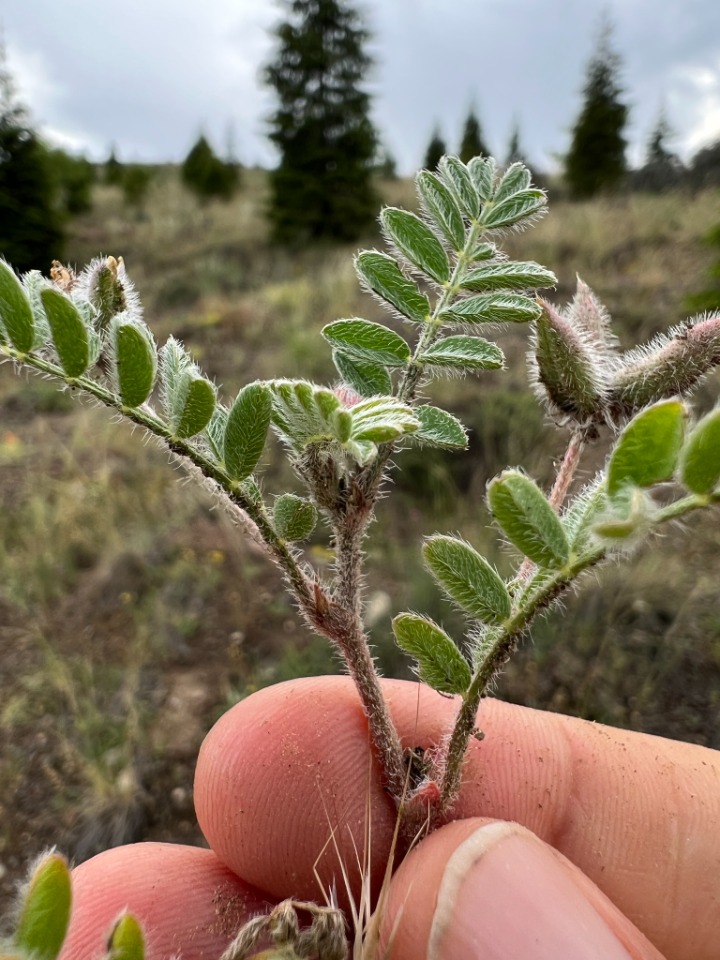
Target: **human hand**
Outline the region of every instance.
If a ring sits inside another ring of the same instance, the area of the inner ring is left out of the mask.
[[[477,958],[504,960],[619,958],[716,960],[720,941],[720,755],[714,751],[486,700],[478,717],[487,739],[470,747],[454,822],[434,832],[408,856],[393,878],[383,926],[385,940],[392,936],[392,960]],[[212,729],[200,753],[194,793],[199,822],[214,852],[178,846],[142,844],[107,852],[75,870],[75,910],[62,960],[89,960],[101,953],[102,933],[125,906],[144,923],[149,943],[148,960],[166,960],[182,950],[183,960],[216,960],[245,918],[283,898],[319,899],[316,871],[326,889],[342,885],[340,861],[344,862],[356,895],[369,811],[371,823],[371,882],[378,891],[391,845],[396,813],[370,757],[366,722],[349,679],[316,677],[267,688],[237,705]],[[430,747],[448,729],[455,704],[419,684],[385,680],[384,691],[405,747]]]

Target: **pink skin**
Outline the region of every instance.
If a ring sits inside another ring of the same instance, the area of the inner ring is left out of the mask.
[[[471,958],[607,960],[628,957],[644,960],[715,960],[720,937],[720,754],[709,750],[485,700],[478,717],[487,739],[471,744],[455,822],[437,831],[413,851],[394,877],[383,937],[392,942],[392,960]],[[395,815],[368,747],[367,723],[347,678],[314,678],[268,688],[238,704],[210,731],[199,757],[194,794],[199,821],[214,854],[177,847],[139,845],[102,855],[79,868],[71,940],[61,960],[96,960],[88,933],[99,921],[104,929],[124,905],[146,920],[151,934],[148,960],[169,960],[182,944],[182,960],[216,960],[243,916],[262,910],[260,889],[271,899],[320,897],[314,865],[326,890],[342,884],[338,854],[348,866],[357,890],[357,853],[363,854],[367,807],[372,811],[372,877],[377,891],[389,851]],[[456,705],[418,684],[385,680],[384,689],[405,747],[430,746],[446,733]],[[238,916],[217,922],[217,892],[236,882]],[[191,860],[199,856],[197,880],[188,881]],[[337,849],[326,845],[333,830]]]

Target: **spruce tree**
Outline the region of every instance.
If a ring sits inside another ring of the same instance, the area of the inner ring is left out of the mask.
[[[566,178],[572,197],[579,199],[589,198],[604,190],[610,190],[619,186],[626,173],[625,149],[626,143],[624,132],[628,117],[628,109],[621,99],[622,91],[619,78],[621,63],[619,56],[612,46],[611,26],[607,23],[602,27],[595,51],[588,65],[584,90],[584,103],[574,127],[571,146],[566,159]]]
[[[480,156],[489,156],[490,152],[483,140],[479,121],[475,112],[474,108],[471,108],[465,121],[459,153],[460,158],[463,163],[468,163],[473,157]]]
[[[238,170],[236,165],[225,162],[216,155],[205,136],[201,135],[191,149],[184,161],[181,170],[181,178],[186,187],[194,193],[203,202],[215,198],[227,201],[232,197],[238,185]]]
[[[26,110],[17,100],[13,82],[7,67],[4,46],[0,45],[0,255],[9,261],[20,272],[36,269],[48,270],[53,259],[61,257],[63,236],[61,216],[55,201],[55,186],[50,168],[48,152],[32,128]]]
[[[270,177],[271,192],[269,214],[274,240],[285,243],[327,240],[352,241],[374,223],[377,203],[372,183],[372,171],[378,139],[369,115],[370,98],[363,85],[371,61],[365,50],[368,35],[357,13],[346,0],[285,0],[286,19],[276,28],[277,49],[273,62],[265,69],[265,80],[275,92],[279,104],[270,119],[270,138],[279,150],[281,161]]]
[[[431,139],[427,147],[423,164],[424,168],[433,171],[436,169],[441,158],[448,153],[447,147],[437,126],[433,132]]]
[[[633,178],[634,185],[640,190],[657,193],[678,186],[683,179],[684,167],[680,158],[669,149],[667,144],[672,135],[672,131],[664,111],[661,111],[655,126],[650,136],[647,146],[644,164],[635,174]]]

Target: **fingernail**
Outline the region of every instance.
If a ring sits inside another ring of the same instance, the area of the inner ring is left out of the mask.
[[[562,957],[577,960],[631,960],[631,955],[573,880],[571,874],[550,850],[529,832],[514,824],[494,822],[479,828],[455,850],[443,874],[428,944],[427,960],[446,960],[450,957],[477,958],[484,960],[557,960]]]

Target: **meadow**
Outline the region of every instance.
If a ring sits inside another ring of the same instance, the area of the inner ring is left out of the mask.
[[[0,372],[0,908],[6,905],[25,862],[53,843],[78,860],[116,843],[152,838],[201,842],[192,810],[193,762],[204,733],[224,709],[261,686],[297,676],[340,669],[324,642],[304,631],[282,591],[279,576],[256,546],[142,434],[36,377],[17,376],[8,364]],[[145,305],[146,318],[160,343],[171,333],[182,340],[229,397],[249,380],[272,376],[334,379],[329,351],[317,331],[340,316],[379,319],[379,307],[358,287],[351,261],[357,246],[283,250],[268,245],[263,214],[266,181],[261,171],[245,171],[243,188],[231,203],[201,206],[181,189],[175,170],[156,176],[143,209],[128,212],[117,187],[96,187],[94,211],[74,221],[66,260],[81,265],[100,252],[123,257]],[[720,748],[720,517],[716,514],[668,531],[620,567],[606,566],[539,624],[499,684],[499,697]],[[489,524],[483,501],[486,482],[505,465],[523,465],[539,480],[548,483],[560,443],[526,384],[526,329],[512,329],[499,335],[510,365],[506,373],[442,382],[433,390],[472,429],[468,454],[401,452],[392,497],[382,502],[368,551],[367,617],[384,672],[405,677],[409,667],[391,642],[390,618],[401,609],[420,609],[450,626],[454,617],[420,567],[421,534],[460,531],[503,569],[508,559]],[[550,189],[550,215],[531,231],[508,238],[509,253],[548,265],[560,279],[552,300],[569,300],[579,273],[612,313],[623,347],[644,341],[685,318],[684,300],[702,287],[712,254],[701,242],[718,218],[718,193],[639,195],[572,204]],[[413,207],[413,183],[391,180],[380,185],[386,202]],[[720,393],[720,379],[713,375],[695,397],[698,412],[711,408]],[[291,482],[281,460],[270,453],[265,486]],[[602,440],[590,453],[580,480],[588,480],[605,455]],[[331,560],[320,545],[310,550],[319,567]],[[377,235],[359,246],[378,246]]]

